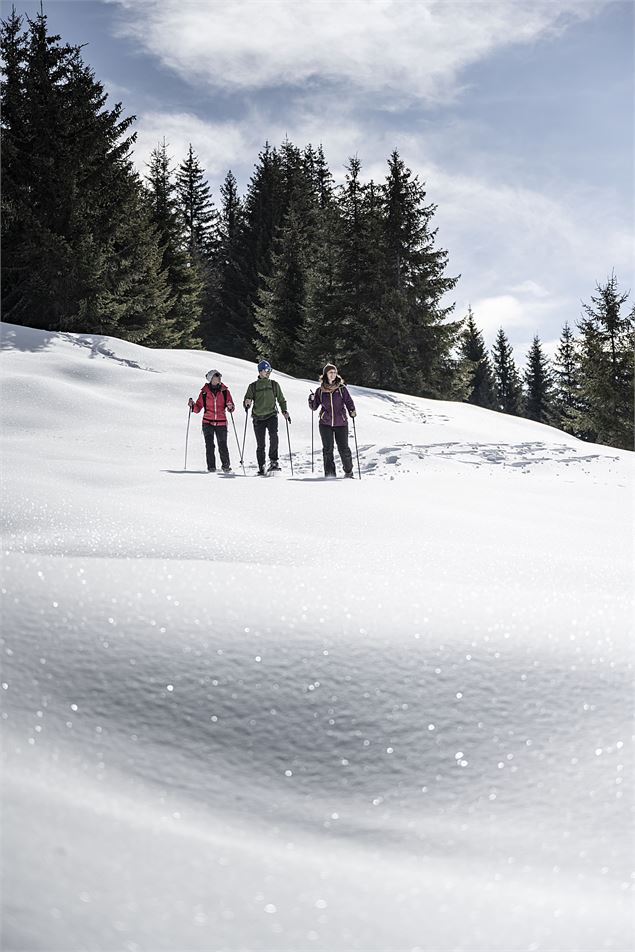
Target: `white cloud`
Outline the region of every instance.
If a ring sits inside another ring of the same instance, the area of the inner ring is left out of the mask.
[[[499,327],[503,326],[507,333],[514,328],[520,327],[524,328],[532,322],[524,305],[518,298],[511,295],[500,295],[474,301],[472,307],[477,325],[481,329],[488,340],[494,338]]]
[[[517,0],[473,0],[469,3],[455,3],[444,0],[278,0],[240,0],[205,2],[189,0],[116,0],[124,15],[124,32],[185,80],[219,89],[242,90],[309,84],[316,80],[344,84],[350,94],[354,88],[397,95],[401,104],[407,95],[435,101],[451,98],[457,91],[461,70],[504,46],[531,42],[564,28],[567,23],[594,16],[607,0],[534,0],[528,3]]]
[[[147,171],[146,167],[151,151],[165,139],[168,146],[168,152],[179,165],[187,154],[190,142],[203,168],[211,178],[223,179],[227,171],[238,162],[243,161],[246,154],[255,156],[262,143],[256,143],[253,137],[249,136],[245,125],[234,121],[222,122],[207,122],[189,113],[147,112],[137,124],[137,141],[135,147],[135,163],[142,176]]]
[[[535,281],[528,279],[517,285],[508,289],[512,292],[531,295],[536,298],[545,298],[549,296],[549,291]]]

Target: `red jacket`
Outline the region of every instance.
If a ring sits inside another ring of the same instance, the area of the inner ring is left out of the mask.
[[[193,412],[197,413],[204,409],[203,423],[219,426],[227,426],[226,407],[234,410],[234,403],[230,392],[226,385],[221,383],[220,387],[215,390],[207,382],[203,387],[197,399],[192,408]]]

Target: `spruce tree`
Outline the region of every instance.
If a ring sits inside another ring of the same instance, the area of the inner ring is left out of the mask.
[[[426,193],[424,187],[405,165],[396,149],[388,159],[388,175],[381,189],[383,266],[381,278],[384,289],[379,307],[373,314],[371,336],[383,337],[388,329],[392,338],[389,378],[380,383],[371,376],[370,386],[380,385],[421,395],[435,397],[445,396],[451,388],[449,377],[451,363],[450,356],[459,334],[461,322],[448,320],[455,305],[442,306],[441,300],[455,285],[458,278],[444,276],[448,258],[446,250],[435,248],[436,231],[431,227],[436,206],[425,204]]]
[[[191,257],[204,261],[211,261],[217,248],[218,238],[218,213],[214,206],[209,185],[206,181],[199,161],[190,142],[187,155],[179,167],[176,177],[176,192],[178,205],[184,222],[186,241]]]
[[[529,418],[538,422],[550,424],[553,420],[553,395],[552,374],[549,362],[542,349],[539,337],[535,335],[530,349],[527,356],[527,364],[524,377],[526,390],[524,406],[524,415]]]
[[[52,330],[61,329],[115,334],[150,343],[166,308],[166,288],[159,272],[156,235],[141,204],[141,185],[129,159],[135,134],[128,134],[133,117],[123,118],[121,102],[107,109],[107,95],[90,68],[83,63],[79,48],[62,44],[59,36],[49,36],[46,16],[42,13],[28,22],[27,34],[20,34],[21,20],[13,14],[2,26],[3,85],[2,96],[3,259],[2,302],[4,319]],[[143,300],[152,301],[152,309],[144,310]]]
[[[348,160],[344,183],[336,196],[340,222],[338,258],[338,282],[340,286],[339,317],[339,328],[332,333],[340,362],[345,365],[347,377],[360,384],[379,385],[394,378],[398,370],[394,357],[394,342],[391,328],[375,318],[379,316],[382,292],[383,234],[382,211],[374,181],[364,185],[361,179],[361,162],[356,155]]]
[[[286,372],[299,372],[304,365],[305,356],[300,345],[304,335],[309,282],[309,264],[317,251],[318,233],[318,210],[313,178],[314,170],[314,154],[312,149],[304,153],[286,138],[280,149],[280,193],[281,219],[275,235],[269,276],[263,274],[259,298],[255,308],[254,345],[258,354],[265,356]]]
[[[248,278],[245,274],[245,230],[244,211],[235,177],[230,169],[221,187],[221,204],[215,270],[215,304],[210,313],[204,329],[205,346],[211,350],[246,359],[253,359],[252,333],[253,319],[249,294],[250,286]]]
[[[565,322],[553,364],[554,392],[554,408],[558,425],[565,431],[581,437],[577,417],[581,409],[579,357],[577,351],[575,338],[569,324]]]
[[[331,205],[334,192],[334,180],[327,163],[322,144],[320,144],[315,155],[313,184],[319,207],[323,209]]]
[[[517,415],[522,415],[522,386],[520,376],[513,355],[513,351],[508,339],[502,327],[498,331],[492,351],[496,404],[495,409],[508,414]]]
[[[492,367],[485,346],[482,333],[477,327],[471,307],[469,306],[465,326],[461,334],[461,350],[467,378],[467,392],[465,401],[489,409],[497,409],[496,398]]]
[[[260,303],[256,310],[254,346],[259,356],[266,358],[275,366],[287,373],[299,372],[304,359],[300,343],[301,335],[305,323],[307,299],[308,250],[309,246],[306,222],[292,201],[276,242],[272,262],[272,271],[260,293]]]
[[[336,202],[332,200],[319,209],[317,234],[306,267],[306,303],[302,330],[298,345],[300,372],[312,378],[318,373],[325,363],[332,362],[338,364],[342,362],[342,322],[344,307],[341,270],[342,222]],[[351,371],[347,365],[347,374]]]
[[[213,322],[218,302],[218,271],[220,232],[220,217],[212,198],[211,191],[198,158],[190,142],[187,155],[176,172],[176,193],[178,209],[184,224],[184,233],[187,250],[190,260],[196,268],[202,283],[200,329],[200,337],[207,343],[210,326]]]
[[[19,311],[20,285],[20,255],[28,234],[23,217],[28,183],[24,177],[24,169],[21,159],[25,129],[24,103],[27,42],[22,29],[23,20],[14,11],[2,24],[0,53],[2,58],[2,77],[0,122],[2,131],[2,189],[1,194],[2,210],[1,221],[3,253],[2,258],[2,292],[3,314],[5,319],[15,319]]]
[[[157,268],[156,235],[145,214],[139,212],[140,184],[129,159],[134,136],[128,134],[133,117],[123,118],[121,103],[107,109],[107,95],[90,68],[83,63],[79,48],[61,44],[59,36],[49,36],[44,13],[29,21],[27,35],[20,36],[20,20],[13,14],[2,26],[3,81],[2,90],[3,257],[2,305],[5,320],[53,330],[61,329],[129,335],[134,339],[150,342],[165,307],[165,288]],[[154,309],[144,313],[141,302],[146,295],[153,301]]]
[[[185,220],[179,210],[171,163],[165,139],[151,153],[146,181],[152,219],[159,236],[159,245],[162,255],[162,272],[165,276],[169,290],[168,311],[160,329],[160,341],[163,346],[186,348],[201,347],[200,331],[203,291],[203,280],[198,262],[190,253],[189,236],[186,232]]]
[[[616,276],[613,272],[604,285],[598,283],[590,304],[583,305],[585,315],[579,324],[580,334],[580,388],[581,408],[574,416],[582,431],[595,441],[626,449],[633,449],[633,362],[635,327],[635,308],[626,314],[622,312],[630,292],[620,292]]]
[[[240,273],[244,305],[241,318],[239,341],[240,352],[236,355],[252,360],[256,355],[253,345],[255,312],[259,302],[259,295],[266,279],[271,275],[273,247],[276,234],[282,222],[282,194],[283,190],[281,160],[277,150],[266,143],[259,156],[249,183],[243,206],[241,233],[234,252],[236,270]]]

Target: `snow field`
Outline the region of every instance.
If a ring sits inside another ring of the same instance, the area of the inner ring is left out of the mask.
[[[631,942],[629,749],[631,696],[630,573],[631,454],[583,443],[550,428],[471,407],[355,389],[362,481],[310,481],[311,420],[305,399],[314,384],[276,374],[289,403],[295,478],[290,478],[284,422],[280,421],[282,477],[228,479],[206,474],[199,418],[192,417],[187,471],[182,473],[188,396],[196,397],[207,369],[218,366],[238,402],[255,373],[251,365],[216,354],[152,351],[113,339],[39,332],[4,325],[2,383],[4,519],[2,674],[4,897],[2,948],[61,950],[436,950],[620,950]],[[253,433],[247,426],[247,474],[255,473]],[[232,466],[241,474],[230,427]]]

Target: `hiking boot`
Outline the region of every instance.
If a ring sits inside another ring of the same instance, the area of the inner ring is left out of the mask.
[[[354,475],[352,471],[351,472],[347,472],[344,474],[345,478],[353,479],[354,477]]]
[[[263,476],[267,475],[266,474],[264,466],[260,466],[258,469],[258,475]]]
[[[216,467],[208,467],[208,470],[206,470],[210,473],[215,473],[216,471]]]
[[[222,468],[222,472],[223,472],[227,473],[232,471],[231,468],[231,466],[227,465],[223,465]]]
[[[280,470],[280,466],[278,462],[279,461],[271,461],[268,466],[269,471],[278,471]]]

